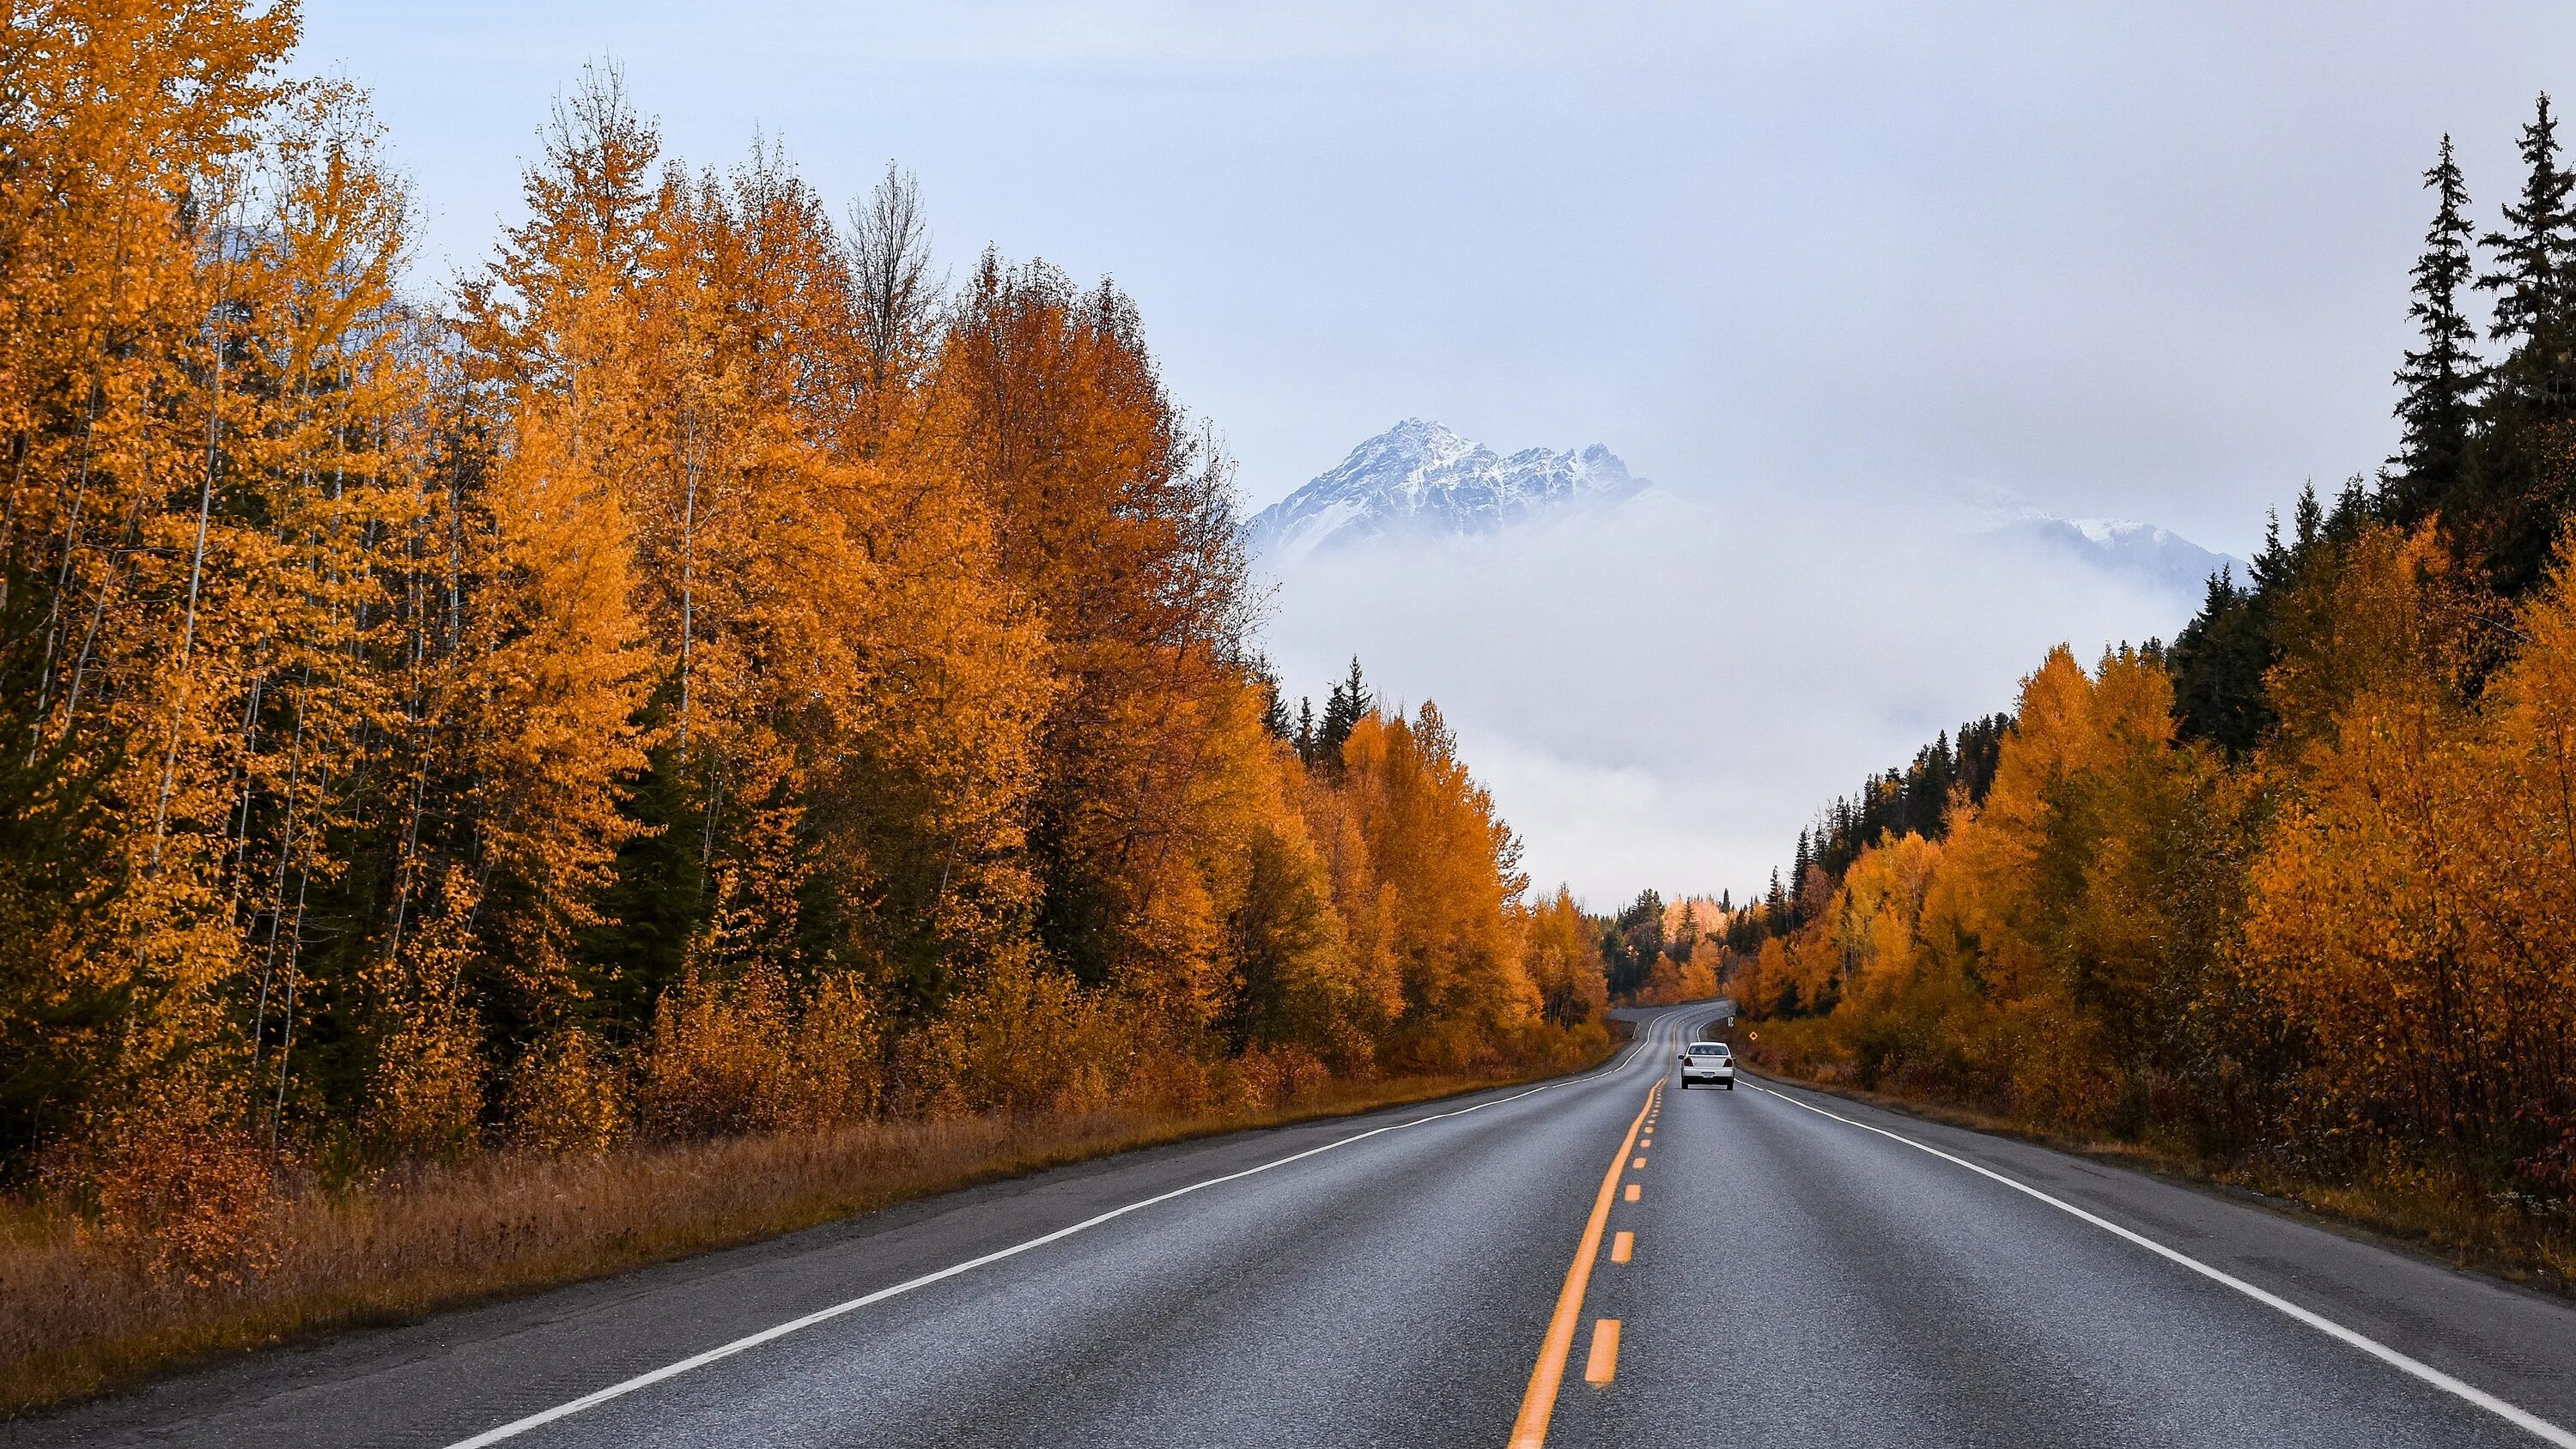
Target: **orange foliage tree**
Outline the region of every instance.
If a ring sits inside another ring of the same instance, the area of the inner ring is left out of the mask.
[[[13,343],[0,377],[0,1054],[0,1182],[51,1186],[160,1272],[210,1284],[258,1269],[278,1192],[488,1147],[600,1152],[635,1139],[816,1128],[888,1111],[1275,1104],[1339,1072],[1542,1065],[1601,1042],[1598,960],[1567,935],[1568,902],[1526,907],[1516,848],[1434,710],[1362,722],[1342,760],[1313,772],[1268,720],[1226,455],[1166,392],[1129,297],[987,253],[952,296],[935,279],[913,182],[893,169],[842,225],[774,144],[719,172],[673,161],[613,67],[587,69],[557,104],[523,185],[527,217],[443,300],[402,294],[410,202],[353,85],[283,80],[297,10],[225,0],[47,0],[0,23],[0,316]]]

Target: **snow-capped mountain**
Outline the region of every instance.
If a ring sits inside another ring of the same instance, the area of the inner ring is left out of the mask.
[[[1276,565],[1292,563],[1318,550],[1399,533],[1480,534],[1583,503],[1616,503],[1634,497],[1651,485],[1632,476],[1623,462],[1600,444],[1560,453],[1533,447],[1505,457],[1435,422],[1410,418],[1355,447],[1341,463],[1253,517],[1249,537],[1254,552]]]
[[[2009,489],[1989,482],[1956,483],[1947,489],[1950,508],[1970,533],[1998,542],[2081,563],[2103,574],[2125,577],[2197,601],[2210,575],[2230,566],[2241,582],[2246,575],[2245,562],[2152,524],[2120,519],[2063,517],[2044,511]]]
[[[2228,555],[2212,551],[2159,526],[2126,520],[2061,518],[2039,515],[2017,520],[1994,531],[1999,535],[2026,541],[2042,548],[2069,554],[2107,572],[2127,575],[2175,592],[2198,595],[2209,576],[2230,565],[2241,580],[2245,565]]]

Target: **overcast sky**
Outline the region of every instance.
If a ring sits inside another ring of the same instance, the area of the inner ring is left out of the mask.
[[[2375,464],[2394,444],[2389,375],[2407,338],[2404,279],[2429,210],[2418,180],[2444,130],[2455,133],[2482,224],[2516,181],[2511,142],[2536,93],[2576,76],[2576,7],[2563,4],[1832,4],[1253,4],[498,3],[311,0],[303,64],[368,84],[425,209],[424,280],[487,253],[551,99],[590,58],[615,57],[678,155],[728,164],[763,130],[835,201],[860,192],[889,158],[918,172],[944,257],[960,265],[986,244],[1116,280],[1139,300],[1174,393],[1231,441],[1249,504],[1272,501],[1402,416],[1434,417],[1501,449],[1603,442],[1672,493],[1740,519],[1746,499],[1811,499],[1834,515],[1995,486],[2059,514],[2144,518],[2240,556],[2259,542],[2263,508]],[[1875,764],[1917,721],[1877,702],[1885,739],[1777,763],[1809,797]],[[1675,618],[1671,637],[1743,642],[1775,620]]]

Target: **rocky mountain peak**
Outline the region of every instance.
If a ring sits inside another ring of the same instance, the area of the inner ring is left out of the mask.
[[[1254,551],[1276,563],[1292,562],[1317,550],[1395,534],[1476,535],[1585,502],[1620,503],[1650,486],[1629,473],[1623,461],[1601,444],[1560,452],[1535,447],[1504,456],[1436,422],[1410,417],[1355,447],[1341,463],[1255,516],[1250,529]]]

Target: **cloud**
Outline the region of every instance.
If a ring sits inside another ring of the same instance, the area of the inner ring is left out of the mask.
[[[1986,533],[1982,516],[1946,507],[1872,508],[1792,492],[1748,490],[1705,505],[1654,492],[1623,509],[1478,537],[1385,541],[1312,556],[1279,583],[1265,640],[1291,695],[1322,690],[1356,652],[1376,688],[1396,702],[1437,701],[1505,817],[1521,832],[1535,883],[1567,882],[1597,907],[1640,889],[1743,892],[1762,884],[1819,805],[1963,720],[2010,706],[2017,682],[2055,643],[2070,642],[2089,663],[2106,643],[2171,635],[2197,599],[2015,536]]]

